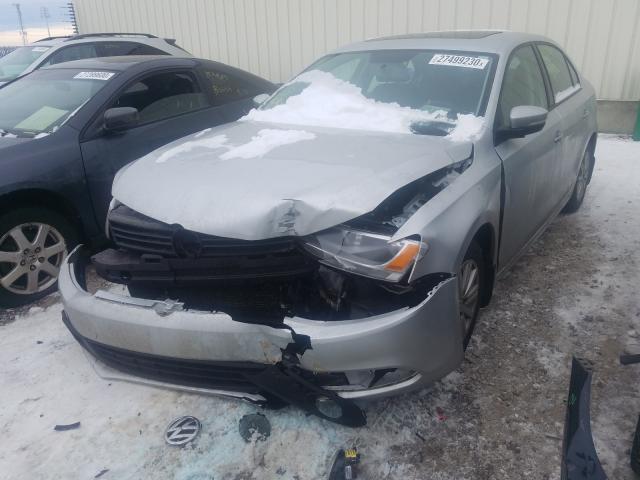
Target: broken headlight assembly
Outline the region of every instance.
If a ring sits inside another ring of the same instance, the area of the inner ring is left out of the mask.
[[[359,275],[388,282],[400,282],[409,274],[418,260],[423,257],[427,250],[427,245],[415,237],[392,241],[390,236],[355,229],[345,225],[340,225],[304,238],[303,247],[310,253],[318,258],[320,262],[328,266]]]

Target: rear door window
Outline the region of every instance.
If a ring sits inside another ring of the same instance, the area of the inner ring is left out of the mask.
[[[235,75],[222,71],[209,69],[205,69],[204,72],[206,88],[210,90],[213,95],[216,105],[219,105],[234,101],[256,96],[262,92],[253,84]]]
[[[192,72],[182,71],[157,73],[144,77],[126,89],[110,107],[133,107],[139,111],[141,124],[158,121],[205,108],[209,106],[207,97],[201,90],[200,86]]]
[[[555,103],[559,103],[570,96],[579,88],[579,84],[574,83],[567,60],[562,52],[555,47],[547,44],[540,44],[538,47],[550,80]]]
[[[52,65],[70,61],[97,57],[96,45],[93,43],[85,43],[81,44],[65,47],[53,53],[44,65]]]
[[[98,56],[103,57],[118,56],[141,55],[168,55],[166,52],[150,46],[136,42],[101,42],[97,44]]]

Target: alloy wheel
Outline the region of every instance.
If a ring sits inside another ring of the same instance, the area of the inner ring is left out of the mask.
[[[480,286],[480,271],[477,262],[473,259],[466,259],[461,265],[459,277],[459,304],[460,316],[464,329],[465,336],[467,336],[472,328],[476,312],[478,307]]]
[[[58,230],[51,226],[43,223],[26,223],[17,226],[0,238],[0,286],[15,294],[22,295],[30,295],[42,292],[50,287],[56,282],[60,267],[67,253],[67,248],[65,240]]]

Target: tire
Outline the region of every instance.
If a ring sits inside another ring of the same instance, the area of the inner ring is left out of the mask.
[[[466,350],[474,330],[479,313],[481,301],[487,288],[488,288],[486,261],[481,247],[473,240],[467,251],[460,266],[458,277],[460,318],[463,329],[463,348]]]
[[[584,153],[578,174],[571,197],[563,209],[563,213],[574,213],[579,209],[584,199],[587,186],[590,180],[594,158],[593,152],[588,148]]]
[[[26,207],[17,209],[0,216],[0,307],[16,307],[31,303],[55,291],[57,287],[57,273],[62,262],[72,247],[77,243],[78,235],[76,230],[65,217],[54,211],[42,208]]]

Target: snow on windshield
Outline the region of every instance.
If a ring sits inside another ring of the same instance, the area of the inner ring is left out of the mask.
[[[363,95],[361,89],[350,83],[339,79],[327,72],[313,70],[299,75],[292,83],[309,83],[299,94],[290,96],[285,103],[270,107],[268,101],[264,108],[251,110],[241,121],[258,121],[297,125],[327,127],[398,133],[412,133],[411,124],[423,122],[443,122],[453,126],[446,137],[454,141],[472,141],[478,138],[483,128],[483,118],[470,114],[459,114],[456,121],[449,118],[445,110],[424,111],[402,106],[396,103],[379,102]]]

